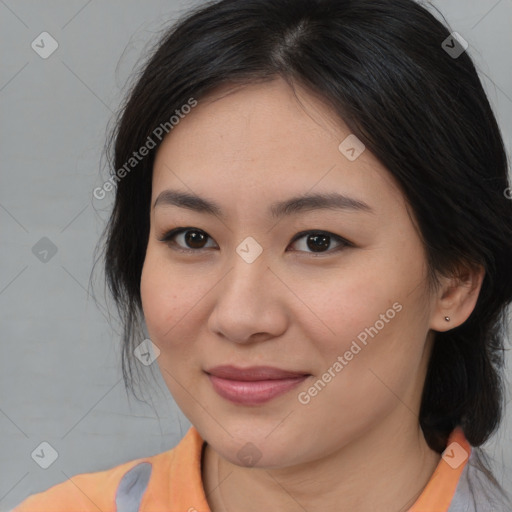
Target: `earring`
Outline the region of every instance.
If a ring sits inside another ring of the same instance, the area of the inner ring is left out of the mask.
[[[450,317],[446,316],[444,318],[448,323],[450,321]]]

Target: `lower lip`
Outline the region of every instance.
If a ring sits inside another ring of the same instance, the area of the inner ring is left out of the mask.
[[[266,402],[291,390],[296,387],[305,380],[308,376],[306,375],[294,378],[257,381],[240,381],[224,379],[210,374],[208,376],[215,391],[222,397],[234,403],[246,405],[258,405]]]

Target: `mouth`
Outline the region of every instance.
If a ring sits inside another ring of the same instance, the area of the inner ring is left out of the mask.
[[[231,366],[218,366],[205,371],[214,389],[219,396],[234,403],[244,405],[260,405],[290,391],[301,383],[311,375],[305,372],[290,371],[266,366],[242,368]]]

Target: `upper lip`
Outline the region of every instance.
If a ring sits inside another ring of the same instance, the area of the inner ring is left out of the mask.
[[[309,374],[305,372],[290,371],[268,366],[257,366],[242,368],[229,365],[221,365],[205,370],[208,374],[225,379],[243,381],[250,381],[273,380],[295,378],[304,376]]]

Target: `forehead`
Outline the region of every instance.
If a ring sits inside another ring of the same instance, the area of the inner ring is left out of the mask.
[[[299,88],[295,93],[285,81],[279,80],[235,88],[223,87],[199,101],[197,106],[180,120],[163,141],[156,156],[153,173],[153,202],[161,191],[167,187],[178,188],[196,193],[213,191],[233,202],[233,193],[254,201],[274,202],[279,199],[305,193],[334,191],[355,196],[369,204],[373,203],[378,210],[391,201],[398,206],[404,201],[394,179],[386,168],[365,148],[355,160],[348,159],[339,146],[344,140],[353,141],[353,136],[348,128],[324,102]]]

